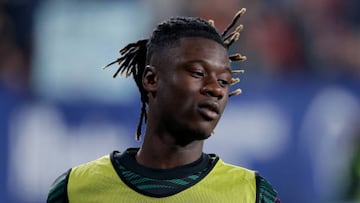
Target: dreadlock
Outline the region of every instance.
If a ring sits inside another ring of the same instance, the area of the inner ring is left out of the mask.
[[[170,47],[176,45],[182,37],[204,37],[216,41],[227,49],[235,42],[239,39],[240,33],[243,28],[243,25],[239,25],[234,29],[233,29],[240,17],[247,11],[243,8],[237,12],[232,21],[226,28],[221,35],[216,30],[214,21],[212,20],[206,21],[200,18],[194,17],[178,17],[172,18],[159,24],[153,32],[150,39],[143,39],[127,45],[119,51],[121,56],[121,57],[105,66],[104,69],[116,63],[120,66],[119,67],[113,76],[114,78],[119,74],[125,74],[126,78],[132,75],[140,92],[142,105],[136,135],[136,140],[140,140],[143,121],[147,122],[147,114],[146,105],[148,102],[148,98],[146,90],[142,87],[142,79],[146,65],[150,63],[152,55],[161,49]],[[242,61],[246,60],[246,57],[238,53],[229,56],[230,61]],[[240,94],[242,89],[237,89],[229,93],[229,97]],[[238,78],[232,78],[231,85],[238,83],[241,80]],[[232,73],[235,74],[244,73],[244,70],[233,70]]]

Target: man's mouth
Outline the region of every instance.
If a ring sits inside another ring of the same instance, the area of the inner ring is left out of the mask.
[[[219,104],[217,102],[209,101],[204,101],[206,102],[201,102],[199,105],[199,113],[207,120],[213,120],[217,118],[218,118],[220,110],[219,109]]]

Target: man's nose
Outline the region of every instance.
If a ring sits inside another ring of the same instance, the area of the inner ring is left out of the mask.
[[[218,80],[216,77],[212,76],[207,76],[205,80],[204,86],[202,87],[201,92],[203,94],[211,97],[215,97],[219,100],[223,98],[225,94],[225,88],[220,85]]]

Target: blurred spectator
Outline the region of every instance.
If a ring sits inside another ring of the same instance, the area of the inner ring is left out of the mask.
[[[27,89],[28,85],[28,72],[27,63],[24,55],[21,49],[12,44],[0,44],[0,58],[2,58],[0,65],[0,82],[7,88],[15,92],[22,93]]]
[[[27,94],[29,90],[28,88],[29,78],[31,43],[31,13],[30,5],[34,5],[34,2],[32,3],[7,2],[3,3],[0,3],[0,73],[0,84],[5,87],[16,93]]]

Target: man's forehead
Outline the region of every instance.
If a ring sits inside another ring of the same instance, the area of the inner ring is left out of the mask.
[[[185,55],[189,56],[191,53],[195,57],[201,54],[208,54],[212,52],[216,52],[217,57],[225,57],[226,62],[230,62],[229,58],[228,51],[223,45],[214,40],[204,37],[192,36],[187,37],[183,37],[179,38],[176,42],[169,44],[166,46],[159,47],[156,52],[153,53],[152,58],[151,56],[152,62],[156,57],[156,60],[166,60],[166,57],[181,57]]]

